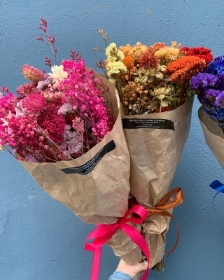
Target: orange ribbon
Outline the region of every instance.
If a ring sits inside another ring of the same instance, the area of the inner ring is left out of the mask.
[[[169,217],[175,221],[177,232],[176,239],[175,243],[173,247],[168,253],[169,256],[176,248],[178,244],[179,240],[180,232],[179,227],[175,218],[172,214],[167,211],[168,210],[176,207],[180,205],[184,200],[184,195],[181,189],[182,188],[176,187],[165,195],[165,196],[159,203],[155,205],[155,207],[150,208],[146,208],[147,214],[147,218],[148,218],[154,215],[166,216]],[[130,200],[131,204],[135,204],[134,200],[132,199]],[[169,201],[174,194],[176,194],[172,201]]]
[[[176,248],[178,244],[180,235],[180,230],[176,220],[174,216],[166,210],[168,210],[174,208],[180,205],[184,200],[184,196],[182,191],[181,188],[177,187],[178,188],[175,188],[166,194],[165,196],[155,207],[151,208],[147,208],[146,210],[148,214],[147,217],[150,217],[154,215],[167,216],[174,220],[176,225],[177,232],[176,239],[175,243],[173,247],[168,253],[169,256]],[[171,202],[169,202],[170,198],[175,194],[176,194],[174,198]]]

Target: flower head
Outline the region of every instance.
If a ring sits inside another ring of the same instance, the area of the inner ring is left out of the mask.
[[[59,80],[67,78],[67,72],[65,71],[64,70],[62,65],[59,66],[55,65],[51,67],[51,69],[52,73],[48,73],[48,78],[51,79],[55,80]]]
[[[170,75],[170,81],[172,82],[179,83],[190,80],[190,78],[199,72],[205,69],[206,65],[205,61],[195,56],[186,56],[178,59],[168,64],[167,67],[166,74]]]
[[[29,83],[23,84],[19,86],[18,86],[16,90],[18,94],[22,95],[26,95],[30,93],[35,89],[37,84],[33,82]]]
[[[123,62],[119,61],[112,63],[108,63],[106,68],[109,76],[111,76],[119,74],[125,73],[127,72],[127,68],[124,64]]]
[[[123,63],[127,68],[129,70],[133,69],[134,65],[134,61],[132,57],[133,56],[126,56],[123,61]]]
[[[22,67],[21,71],[25,78],[32,81],[33,82],[37,82],[42,81],[46,79],[46,75],[43,73],[45,72],[43,72],[38,69],[31,66],[27,64],[26,64]]]
[[[213,56],[210,49],[202,47],[195,47],[191,48],[187,47],[184,47],[180,49],[181,52],[188,56],[196,56],[200,58],[205,60],[206,64],[208,64],[212,61],[213,57]]]
[[[157,68],[159,64],[159,60],[158,57],[154,56],[151,52],[151,50],[146,51],[148,52],[143,53],[143,54],[140,58],[139,65],[140,63],[140,67],[142,67],[146,69],[154,69],[152,68],[156,69]]]
[[[173,61],[177,59],[179,55],[179,48],[173,47],[166,47],[162,48],[158,50],[153,54],[160,59],[162,61],[168,62],[169,61]]]
[[[38,92],[33,92],[35,93],[31,93],[22,100],[22,103],[23,107],[26,111],[34,114],[39,113],[42,111],[46,102],[44,97],[43,96],[43,95]]]
[[[210,73],[216,75],[220,75],[223,71],[224,73],[224,56],[220,56],[220,57],[215,58],[207,67],[205,70],[206,73]]]
[[[224,107],[224,91],[221,91],[216,98],[215,103],[215,105],[223,109]]]
[[[190,86],[194,89],[200,89],[207,88],[211,87],[214,88],[218,87],[219,83],[219,77],[213,74],[205,73],[201,73],[201,72],[191,78],[190,82]]]

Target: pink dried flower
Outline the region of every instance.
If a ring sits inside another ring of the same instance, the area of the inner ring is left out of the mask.
[[[64,136],[66,141],[62,144],[63,149],[67,149],[68,151],[71,155],[76,153],[80,151],[83,147],[82,137],[76,132],[75,131],[65,130],[65,132]]]
[[[28,112],[35,114],[40,113],[43,109],[46,102],[44,97],[39,93],[37,92],[33,92],[35,93],[31,93],[22,100],[22,104],[25,110]]]
[[[72,105],[68,103],[64,103],[60,108],[59,107],[58,114],[61,114],[66,115],[67,112],[71,112],[72,110]]]
[[[72,120],[72,128],[80,134],[83,134],[84,132],[84,124],[83,119],[82,121],[80,117],[76,117],[76,118]]]
[[[7,93],[9,92],[9,91],[8,87],[4,86],[2,86],[1,88],[0,86],[0,91]]]
[[[77,61],[78,61],[82,58],[81,57],[80,53],[74,50],[71,50],[70,52],[70,56],[72,60]]]
[[[49,138],[53,140],[55,143],[59,143],[60,144],[63,142],[64,138],[64,132],[66,124],[65,120],[62,114],[58,115],[58,109],[59,109],[61,105],[61,99],[57,99],[53,100],[52,98],[51,103],[46,103],[44,107],[44,109],[38,117],[37,121],[40,127],[48,134]]]
[[[18,86],[16,90],[18,94],[22,95],[26,95],[30,93],[36,88],[37,84],[37,83],[32,82],[30,83],[23,84],[19,86]]]
[[[33,67],[27,64],[26,64],[22,67],[21,71],[25,78],[32,81],[33,82],[38,82],[46,79],[47,78],[45,74],[41,71],[36,68]]]
[[[64,103],[70,103],[73,108],[78,108],[74,114],[73,122],[77,115],[85,124],[85,131],[90,131],[94,140],[95,144],[102,140],[102,138],[112,129],[112,124],[110,118],[110,114],[108,109],[105,105],[105,101],[103,95],[108,89],[99,78],[95,78],[93,71],[86,70],[84,61],[80,60],[77,62],[72,61],[64,60],[62,64],[65,70],[68,74],[67,78],[60,82],[59,90],[64,93],[62,99]],[[88,148],[89,143],[85,144]],[[88,136],[86,140],[88,143]]]
[[[55,37],[51,36],[50,37],[49,35],[48,40],[50,43],[55,43]]]
[[[35,38],[37,39],[35,40],[43,41],[45,40],[41,37],[39,36]]]
[[[50,59],[46,57],[44,62],[45,64],[46,65],[51,67],[52,66],[51,59]]]
[[[48,26],[47,20],[43,18],[41,18],[41,22],[40,25],[46,27]]]

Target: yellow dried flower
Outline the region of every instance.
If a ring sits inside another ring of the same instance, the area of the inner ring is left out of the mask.
[[[178,48],[174,47],[166,47],[162,48],[156,51],[154,54],[156,56],[161,60],[167,61],[174,60],[178,58],[180,52]]]
[[[118,61],[114,62],[108,62],[107,67],[106,67],[108,75],[111,76],[115,74],[115,75],[117,74],[126,73],[127,71],[127,67],[122,63],[124,62]]]
[[[115,55],[116,49],[116,44],[114,43],[113,43],[109,44],[109,45],[106,49],[106,54],[108,57],[111,56]]]
[[[117,49],[116,45],[115,43],[111,43],[106,49],[105,55],[106,54],[108,58],[112,59],[112,58],[117,60],[118,61],[123,61],[124,57],[124,53],[121,50]]]

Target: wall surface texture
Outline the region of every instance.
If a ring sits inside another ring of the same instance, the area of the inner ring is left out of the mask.
[[[96,29],[101,28],[109,33],[109,41],[115,41],[118,45],[133,44],[138,41],[150,45],[157,41],[169,43],[172,39],[189,46],[205,46],[211,48],[215,56],[224,54],[223,42],[224,34],[224,9],[223,0],[204,1],[182,0],[133,0],[129,1],[107,0],[57,0],[39,1],[25,0],[0,0],[0,85],[7,85],[13,93],[17,86],[25,81],[19,71],[24,63],[43,69],[44,56],[51,56],[49,48],[34,38],[42,34],[38,28],[41,17],[48,19],[50,32],[56,36],[59,62],[62,58],[69,58],[70,48],[80,51],[88,66],[96,68],[95,63],[103,54],[94,53],[91,49],[97,45],[103,46],[103,42]],[[83,243],[86,236],[94,226],[84,224],[64,206],[51,198],[38,186],[32,178],[14,158],[5,152],[0,152],[0,280],[60,280],[89,279],[91,264],[91,254],[83,250]],[[197,116],[198,102],[195,98],[190,135],[185,147],[171,188],[181,186],[185,194],[185,203],[173,211],[181,231],[179,246],[171,256],[165,256],[166,269],[161,275],[152,270],[148,279],[159,280],[194,280],[198,279],[209,280],[223,280],[224,226],[224,196],[220,194],[215,201],[216,214],[213,210],[213,197],[215,193],[208,185],[215,179],[224,181],[224,172],[206,145]],[[100,279],[107,280],[119,261],[108,246],[103,251]],[[171,248],[175,240],[175,226],[173,222],[167,236],[167,251]]]

